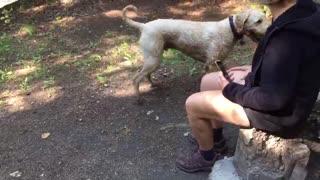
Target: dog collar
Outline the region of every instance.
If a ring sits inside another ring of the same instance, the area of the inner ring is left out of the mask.
[[[243,38],[243,34],[242,33],[238,33],[235,27],[234,21],[233,20],[233,16],[230,16],[229,18],[229,22],[232,32],[234,36],[235,40],[238,40]]]

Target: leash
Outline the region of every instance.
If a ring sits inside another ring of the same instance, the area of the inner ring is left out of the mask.
[[[243,37],[244,36],[243,33],[238,33],[235,27],[234,20],[233,21],[234,17],[232,16],[229,17],[229,22],[232,32],[234,36],[235,40],[241,40],[240,43],[242,45],[244,44]]]

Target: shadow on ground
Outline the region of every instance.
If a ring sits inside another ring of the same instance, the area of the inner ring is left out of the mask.
[[[42,105],[36,104],[29,110],[23,110],[11,113],[1,113],[0,152],[1,165],[0,169],[1,179],[10,179],[9,174],[16,171],[22,172],[22,179],[196,179],[207,178],[208,173],[187,174],[175,169],[175,158],[180,154],[188,153],[193,150],[183,134],[188,131],[186,124],[186,117],[184,109],[184,102],[187,96],[197,89],[198,79],[186,77],[185,80],[177,79],[164,81],[163,88],[155,89],[151,92],[143,95],[146,99],[144,106],[136,106],[134,97],[114,95],[106,89],[101,92],[81,85],[77,86],[67,86],[63,88],[63,95],[51,102]],[[234,133],[228,133],[235,128],[227,128],[226,133],[227,137],[235,140]],[[41,133],[51,133],[47,139],[41,138]],[[175,84],[178,88],[171,87]],[[235,142],[231,141],[231,147]],[[178,126],[171,126],[173,124]]]

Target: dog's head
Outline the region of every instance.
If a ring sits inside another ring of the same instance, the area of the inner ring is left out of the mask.
[[[266,19],[266,15],[262,12],[258,10],[253,9],[250,9],[243,11],[236,15],[235,16],[235,26],[238,32],[242,32],[245,35],[249,36],[253,41],[258,42],[261,40],[270,24]]]

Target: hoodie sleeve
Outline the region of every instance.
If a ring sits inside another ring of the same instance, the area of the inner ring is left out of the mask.
[[[282,31],[276,34],[271,38],[263,56],[260,58],[263,58],[256,76],[260,77],[259,85],[254,87],[250,87],[234,83],[230,83],[223,89],[223,95],[231,101],[245,107],[263,111],[274,111],[279,110],[288,104],[294,96],[295,87],[299,70],[300,62],[302,59],[303,50],[301,44],[303,38],[301,34],[297,34],[294,32]],[[260,76],[257,74],[260,72]]]

